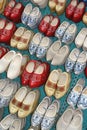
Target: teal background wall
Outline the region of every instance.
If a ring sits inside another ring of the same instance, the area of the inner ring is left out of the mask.
[[[85,87],[87,84],[87,79],[85,77],[84,73],[80,74],[81,75],[76,75],[73,73],[71,73],[71,78],[72,78],[70,86],[70,88],[65,96],[60,99],[61,106],[60,107],[59,118],[66,109],[68,105],[66,101],[68,95],[71,90],[75,85],[78,79],[80,78],[84,78],[86,82],[86,83]],[[27,51],[20,51],[15,48],[13,48],[9,46],[5,45],[7,44],[0,43],[1,44],[7,47],[11,50],[13,49],[22,53],[23,54],[28,54],[31,59],[35,59],[38,60],[34,54],[34,56],[30,56],[29,52]],[[83,113],[84,120],[83,123],[83,129],[81,130],[87,130],[87,110],[84,110]],[[51,13],[52,14],[55,16],[58,14],[54,13],[50,12],[50,11],[49,7],[47,7],[43,9],[40,9],[42,13],[43,17],[44,16]],[[44,90],[44,85],[39,88],[36,88],[40,90],[40,98],[39,102],[46,96]],[[27,119],[25,128],[24,129],[24,130],[28,130],[29,127],[31,122],[30,119],[31,121],[31,115],[30,115],[25,119]],[[66,20],[67,21],[71,22],[69,23],[73,23],[73,22],[69,20],[65,17],[65,12],[63,15],[59,16],[61,23]],[[85,25],[81,22],[76,24],[78,28],[77,34],[81,29],[82,28],[87,26]],[[64,71],[65,71],[64,66],[65,65],[59,66],[52,66],[50,63],[51,70],[52,70],[60,68]],[[8,113],[9,115],[9,110],[7,106],[5,109],[4,107],[4,112],[3,117],[7,115]],[[28,0],[20,0],[20,2],[22,2],[24,6],[29,3],[31,2]],[[69,45],[70,49],[70,51],[74,48],[76,47],[74,43],[74,42]],[[21,23],[15,25],[18,27],[21,26],[27,27],[27,29],[31,29],[30,28],[26,26]],[[2,73],[4,74],[0,74],[0,78],[3,79],[1,78],[6,78],[6,73]],[[52,41],[56,41],[57,39],[58,38],[52,37],[51,36]],[[14,80],[20,82],[20,78],[18,76],[18,78]],[[35,33],[39,31],[38,29],[35,29],[33,30]],[[54,125],[54,127],[50,130],[54,130],[56,129],[56,125]],[[71,0],[67,0],[67,6],[68,4],[70,1]],[[43,57],[42,61],[46,61],[45,57],[44,59]],[[0,18],[5,17],[2,15],[0,15]],[[54,100],[54,97],[51,98]],[[33,7],[35,6],[34,4]],[[82,52],[82,49],[81,50]]]

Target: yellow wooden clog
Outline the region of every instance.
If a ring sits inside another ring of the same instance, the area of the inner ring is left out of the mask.
[[[61,71],[62,70],[53,70],[50,74],[47,81],[45,85],[45,91],[47,96],[51,96],[54,95],[55,91],[56,91],[57,83],[58,82]]]
[[[54,12],[55,12],[56,4],[57,4],[55,0],[49,0],[49,3],[48,3],[51,11]]]
[[[21,37],[17,45],[17,48],[20,50],[24,50],[28,49],[29,44],[31,40],[33,37],[34,33],[32,31],[28,30],[26,31],[25,31],[23,35]]]
[[[21,106],[24,99],[27,94],[28,90],[26,87],[23,87],[21,88],[17,91],[15,95],[10,102],[9,107],[10,112],[11,114],[15,114],[19,109]]]
[[[56,99],[58,99],[64,96],[68,90],[70,85],[71,77],[70,79],[70,74],[66,72],[65,72],[61,73],[61,74],[59,78],[59,80],[57,84],[57,88],[54,95]]]
[[[84,14],[82,19],[83,23],[85,23],[87,26],[87,12],[84,13],[86,14]]]
[[[19,27],[15,32],[10,41],[10,45],[13,47],[17,47],[17,45],[20,40],[22,36],[26,30],[24,27]]]
[[[18,117],[20,118],[24,118],[33,112],[36,108],[38,104],[40,93],[38,90],[34,90],[34,91],[29,92],[22,103],[22,105],[18,112]]]
[[[0,14],[3,13],[5,7],[8,1],[9,0],[0,0]]]
[[[58,15],[60,15],[64,13],[66,4],[66,0],[58,0],[58,4],[56,5],[55,9]]]

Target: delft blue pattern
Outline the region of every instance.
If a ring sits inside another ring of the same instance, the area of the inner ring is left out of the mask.
[[[80,98],[79,97],[78,106],[81,106],[85,108],[86,110],[87,106],[87,96],[86,96],[82,94]]]
[[[48,48],[42,47],[39,46],[36,53],[37,57],[41,58],[44,57],[46,53]]]
[[[65,68],[67,72],[71,72],[73,70],[75,63],[75,62],[68,58],[65,63]]]
[[[27,24],[28,18],[28,16],[24,13],[23,12],[21,19],[23,24]]]
[[[35,111],[33,115],[32,114],[31,123],[32,126],[37,126],[41,124],[42,120],[44,115],[42,115],[36,111]]]
[[[80,96],[80,93],[76,93],[76,92],[72,90],[67,99],[68,104],[72,104],[74,106],[77,104],[79,96]]]
[[[50,130],[53,125],[55,122],[55,117],[52,118],[51,116],[51,118],[46,116],[43,118],[43,120],[41,124],[41,128],[45,130]]]
[[[65,33],[63,37],[62,42],[63,42],[67,44],[71,43],[74,39],[74,36],[69,34],[70,33]]]
[[[0,108],[8,106],[8,105],[10,101],[10,99],[5,99],[4,97],[0,97]]]
[[[38,47],[37,43],[36,45],[32,40],[29,46],[29,51],[31,55],[35,54]]]
[[[78,62],[77,62],[74,68],[74,72],[77,74],[79,74],[84,71],[85,67],[86,67],[86,63],[82,63],[82,64]]]
[[[37,17],[39,16],[33,17],[35,16],[31,17],[33,16],[29,16],[27,24],[30,28],[36,28],[38,24],[39,24],[42,17],[43,16]]]
[[[66,28],[64,27],[60,27],[56,30],[55,35],[55,36],[61,39],[63,36],[65,32]]]

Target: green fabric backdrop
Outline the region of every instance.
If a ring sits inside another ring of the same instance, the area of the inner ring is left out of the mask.
[[[79,76],[74,74],[73,72],[71,75],[72,80],[71,81],[70,88],[68,92],[65,96],[60,99],[61,106],[60,107],[59,118],[66,109],[68,105],[66,101],[68,95],[71,90],[76,83],[79,78],[85,78],[86,84],[87,86],[87,80],[84,75],[84,73],[83,73],[80,75]],[[84,120],[83,125],[83,129],[81,130],[87,130],[87,110],[84,110],[83,113]],[[40,91],[40,98],[39,102],[46,96],[44,90],[44,86],[40,86],[42,87],[38,88]],[[50,11],[49,7],[44,8],[46,9],[41,9],[41,11],[43,15],[44,16],[48,14],[50,14],[50,13],[54,15],[56,15],[56,13],[51,13]],[[28,130],[29,127],[31,123],[30,118],[31,120],[31,116],[30,114],[27,118],[26,125],[24,129],[24,130]],[[69,23],[73,23],[72,21],[68,20],[65,16],[65,14],[64,14],[60,16],[59,17],[61,22],[66,21],[64,20],[71,22]],[[81,22],[77,24],[76,24],[78,28],[78,32],[77,33],[82,29],[80,28],[87,27]],[[27,54],[29,55],[31,59],[36,59],[38,60],[34,54],[34,56],[30,56],[29,52],[27,51],[20,51],[22,54]],[[65,71],[64,66],[54,66],[50,65],[51,69],[52,70],[60,68],[64,71],[64,69]],[[6,108],[4,108],[4,112],[3,117],[7,115],[8,113],[9,115],[9,111],[8,107]],[[20,0],[20,2],[22,2],[24,6],[29,3],[29,0]],[[70,50],[71,50],[76,47],[74,43],[75,42],[71,43],[72,44],[68,46],[70,46]],[[1,78],[6,78],[6,73],[2,73],[4,74],[0,74],[0,78],[3,79]],[[18,50],[14,48],[10,48],[12,47],[5,45],[7,44],[2,44],[5,46],[11,49],[11,50],[13,49],[17,51],[18,51],[20,50]],[[26,26],[21,23],[20,23],[16,25],[18,26],[16,27],[22,26]],[[54,41],[58,39],[54,37],[51,37],[52,41]],[[38,29],[35,29],[33,30],[35,33],[39,31]],[[54,125],[54,127],[50,130],[54,130],[56,129],[56,125]],[[15,79],[15,80],[20,82],[20,78],[19,78]],[[68,4],[70,1],[71,0],[67,0],[67,6]],[[44,59],[43,57],[42,61],[46,61],[45,57]],[[5,16],[0,15],[0,19],[1,18]],[[51,98],[54,100],[54,97]],[[30,29],[29,27],[26,28]],[[33,7],[35,6],[34,4]]]

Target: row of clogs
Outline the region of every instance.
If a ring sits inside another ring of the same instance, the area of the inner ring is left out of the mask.
[[[78,21],[79,23],[82,19],[83,23],[87,24],[87,13],[85,12],[86,8],[85,4],[86,6],[85,1],[87,3],[86,1],[79,0],[81,1],[75,0],[71,0],[71,1],[67,6],[66,8],[66,0],[60,1],[62,0],[49,0],[49,4],[48,4],[52,12],[56,11],[57,14],[60,15],[64,13],[65,10],[66,17],[71,20],[77,23]]]
[[[44,84],[45,84],[46,81],[49,75],[50,71],[50,65],[48,63],[35,60],[30,60],[29,62],[29,57],[27,55],[23,55],[20,53],[16,53],[16,52],[12,50],[8,52],[0,59],[0,73],[2,73],[6,71],[7,73],[7,77],[10,79],[14,79],[21,75],[21,81],[23,85],[29,85],[29,87],[34,88],[39,87]]]
[[[49,129],[53,128],[55,121],[58,117],[57,115],[59,115],[60,106],[60,102],[58,100],[54,100],[51,104],[50,98],[46,97],[40,102],[40,103],[37,107],[31,118],[31,127],[27,130],[39,130],[41,129],[48,130],[46,129],[51,130]],[[67,129],[68,130],[74,129],[76,130],[80,130],[82,129],[83,121],[83,113],[80,109],[76,108],[78,109],[74,109],[74,108],[70,106],[68,107],[67,108],[61,116],[57,121],[56,128],[56,130],[65,130],[66,127]]]
[[[32,6],[33,5],[29,4],[26,5],[25,10],[23,4],[19,2],[14,1],[16,0],[11,0],[7,5],[7,3],[5,0],[3,5],[3,1],[1,4],[1,13],[4,9],[4,14],[6,17],[14,22],[20,22],[21,20],[21,14],[22,16],[22,22],[26,23],[24,22],[27,21],[28,23],[27,25],[32,28],[36,27],[36,26],[40,21],[42,17],[41,13],[38,7],[37,7],[33,9],[32,10]],[[68,6],[66,7],[66,11],[65,11],[66,1],[67,0],[62,1],[64,2],[59,1],[49,0],[49,7],[50,7],[52,11],[56,10],[57,14],[60,15],[65,12],[66,12],[66,17],[74,21],[75,22],[80,22],[82,19],[83,16],[83,21],[86,25],[87,24],[87,20],[85,10],[85,3],[83,2],[79,2],[79,4],[77,0],[72,0]],[[36,1],[35,3],[35,0],[31,0],[34,1],[32,2],[38,5],[43,8],[47,5],[47,1],[45,0],[44,2],[40,1]],[[36,22],[34,16],[32,15],[34,15],[36,11],[37,16],[36,14],[37,17],[36,20],[37,18]],[[33,21],[33,22],[35,21],[34,25],[33,24],[31,21]],[[80,10],[80,13],[77,11]],[[24,19],[25,17],[26,19],[26,20]],[[30,6],[28,5],[32,5],[31,6]],[[72,7],[72,11],[71,9]],[[28,18],[29,16],[29,20]],[[16,10],[18,11],[15,11]]]

